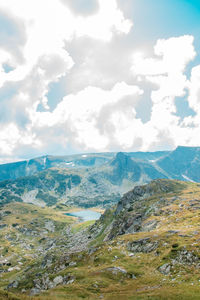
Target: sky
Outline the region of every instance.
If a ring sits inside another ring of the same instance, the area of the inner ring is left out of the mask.
[[[194,0],[51,0],[0,0],[0,163],[21,160],[43,155],[65,155],[78,153],[120,151],[149,151],[174,150],[178,145],[191,146],[200,146],[200,1]]]

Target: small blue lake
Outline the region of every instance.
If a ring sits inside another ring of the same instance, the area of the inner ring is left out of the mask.
[[[65,215],[70,216],[77,217],[82,222],[94,220],[98,220],[100,218],[101,214],[101,213],[95,211],[89,210],[83,210],[81,211],[73,212],[69,213],[65,213]]]

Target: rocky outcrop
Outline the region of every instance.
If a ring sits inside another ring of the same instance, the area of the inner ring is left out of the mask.
[[[128,250],[134,253],[140,252],[145,253],[149,253],[157,249],[159,245],[159,242],[157,241],[151,241],[151,238],[147,237],[147,238],[137,240],[128,243],[127,248]]]
[[[179,192],[185,188],[184,182],[163,179],[159,179],[151,182],[151,183],[141,186],[137,186],[132,190],[123,196],[118,203],[116,208],[113,214],[112,223],[111,221],[105,230],[106,236],[105,240],[110,240],[119,235],[138,232],[149,232],[157,228],[159,224],[159,220],[155,217],[161,214],[162,208],[169,204],[167,199],[163,195],[167,196],[174,192]],[[104,216],[103,214],[99,221],[98,220],[93,228],[99,228],[104,222],[103,220]],[[177,200],[174,196],[170,201],[172,203]],[[167,213],[166,209],[163,213]],[[169,215],[171,212],[169,210]]]
[[[44,276],[40,279],[35,279],[33,280],[34,286],[30,291],[30,294],[31,296],[39,294],[42,290],[46,290],[49,289],[56,287],[56,286],[61,284],[63,285],[67,284],[71,284],[75,281],[75,277],[70,275],[61,276],[61,275],[56,276],[53,280],[52,279],[51,281],[48,275]]]
[[[158,271],[164,275],[169,275],[171,270],[171,265],[168,263],[166,263],[164,264],[158,268]]]
[[[199,256],[198,256],[193,252],[189,251],[185,249],[184,249],[177,251],[175,258],[173,259],[173,263],[186,264],[191,265],[195,264],[193,265],[200,267],[200,260]]]

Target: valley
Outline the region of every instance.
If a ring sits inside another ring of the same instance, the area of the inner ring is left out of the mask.
[[[1,221],[1,248],[0,299],[25,299],[116,299],[168,299],[199,299],[200,263],[200,251],[199,247],[200,231],[199,227],[200,215],[200,184],[159,178],[146,185],[138,186],[127,193],[120,199],[119,203],[107,209],[97,221],[78,222],[72,217],[63,215],[68,209],[73,211],[72,207],[61,206],[43,207],[25,203],[9,203],[3,206],[0,211]]]
[[[166,179],[172,179],[195,182],[200,182],[200,147],[178,147],[173,151],[163,152],[110,153],[88,154],[59,157],[53,157],[49,156],[11,164],[0,165],[0,197],[0,205],[4,205],[11,202],[16,202],[31,203],[43,207],[51,207],[62,204],[69,206],[75,206],[84,208],[99,207],[107,208],[117,203],[123,195],[135,186],[148,183],[152,180],[161,178]]]
[[[79,210],[81,211],[71,212],[65,213],[65,215],[74,217],[80,221],[78,222],[83,222],[88,221],[97,220],[99,219],[101,215],[100,213],[93,210]]]
[[[172,152],[136,153],[112,153],[80,155],[68,157],[51,157],[39,158],[28,161],[5,165],[0,165],[1,176],[7,176],[6,180],[0,181],[0,299],[37,300],[53,299],[131,299],[199,299],[200,265],[200,250],[199,246],[200,234],[199,222],[200,218],[200,175],[199,171],[200,161],[200,148],[179,147]]]

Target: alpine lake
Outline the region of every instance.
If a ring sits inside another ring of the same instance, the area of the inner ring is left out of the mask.
[[[87,209],[89,210],[74,211],[76,212],[65,213],[65,215],[74,217],[79,218],[77,219],[81,222],[96,220],[97,220],[101,217],[101,213],[96,211],[91,210]]]

